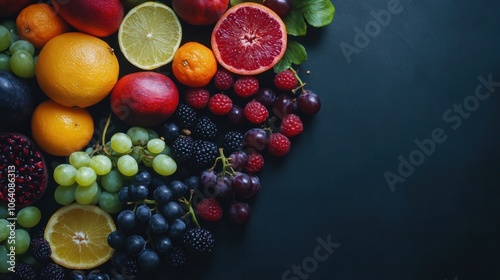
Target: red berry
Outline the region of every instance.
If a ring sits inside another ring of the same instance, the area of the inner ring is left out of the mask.
[[[276,87],[280,90],[285,91],[290,91],[297,87],[298,83],[298,80],[294,73],[289,69],[287,69],[276,74],[274,78],[274,83]]]
[[[234,81],[234,76],[232,73],[227,70],[223,68],[219,68],[216,73],[214,77],[214,83],[215,87],[219,90],[226,90],[230,88],[233,85]]]
[[[233,104],[231,99],[226,95],[221,93],[218,93],[209,98],[208,103],[208,107],[211,112],[216,115],[225,115],[229,113],[231,109]]]
[[[190,106],[195,109],[202,109],[206,107],[209,99],[210,95],[208,90],[204,88],[187,88],[184,95],[185,97],[186,103]]]
[[[256,124],[260,124],[264,122],[267,118],[269,114],[269,113],[266,107],[259,102],[257,101],[252,101],[248,103],[247,103],[244,109],[244,114],[247,119],[252,123]]]
[[[219,220],[222,216],[223,212],[222,208],[217,199],[213,198],[204,198],[198,203],[196,207],[198,216],[207,221],[214,222]]]
[[[298,116],[294,114],[289,114],[285,116],[284,116],[281,123],[280,128],[280,132],[284,135],[288,137],[292,137],[297,135],[301,133],[303,130],[303,124],[299,116]]]
[[[286,136],[282,134],[277,132],[278,133],[272,133],[269,138],[268,151],[271,155],[278,157],[282,157],[286,155],[289,151],[291,147],[291,141]]]
[[[234,84],[233,88],[236,95],[246,98],[256,93],[259,89],[259,82],[257,78],[253,76],[242,76],[237,79]]]
[[[256,173],[262,169],[264,165],[264,158],[261,153],[255,152],[249,152],[248,155],[247,165],[245,167],[245,171],[249,173]]]

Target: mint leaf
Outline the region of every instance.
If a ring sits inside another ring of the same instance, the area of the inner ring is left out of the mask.
[[[307,24],[316,27],[321,27],[330,24],[333,20],[335,12],[335,9],[330,0],[293,0],[293,5],[292,12],[283,20],[287,28],[287,33],[294,36],[305,36],[307,29]]]
[[[300,65],[303,62],[307,60],[307,54],[304,46],[299,43],[300,42],[294,41],[290,41],[289,39],[286,51],[284,55],[280,61],[273,67],[273,72],[277,73],[287,69],[291,67],[292,63],[296,65]]]

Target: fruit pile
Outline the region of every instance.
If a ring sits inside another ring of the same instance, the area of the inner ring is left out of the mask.
[[[252,221],[252,203],[263,186],[258,175],[269,158],[283,158],[291,151],[293,139],[305,130],[303,121],[321,110],[321,99],[301,79],[298,67],[305,59],[305,48],[292,38],[303,35],[308,24],[318,28],[332,22],[334,9],[330,1],[282,0],[246,1],[212,0],[203,1],[175,0],[168,3],[131,0],[53,0],[46,3],[20,1],[5,14],[0,30],[0,271],[12,279],[141,279],[160,269],[178,273],[198,262],[205,262],[216,249],[217,238],[212,229],[223,219],[237,227]],[[183,29],[188,24],[191,31],[200,26],[210,26],[213,30],[205,40],[196,41],[183,39]],[[40,206],[41,200],[56,203],[52,212]],[[325,12],[311,16],[318,8]]]

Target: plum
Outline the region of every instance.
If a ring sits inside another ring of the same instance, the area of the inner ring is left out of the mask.
[[[16,130],[27,124],[34,109],[33,99],[30,88],[25,80],[22,79],[7,71],[0,71],[0,131]]]

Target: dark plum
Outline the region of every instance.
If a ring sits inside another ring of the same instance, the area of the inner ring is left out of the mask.
[[[252,128],[245,133],[243,141],[246,148],[252,148],[258,151],[262,151],[266,148],[269,141],[269,136],[266,132],[266,131],[260,128]]]
[[[316,94],[309,90],[305,90],[305,92],[300,95],[297,99],[298,107],[300,111],[307,115],[313,115],[317,113],[321,108],[321,103],[320,98]]]
[[[263,87],[258,90],[254,97],[255,100],[260,102],[262,104],[267,107],[270,107],[274,102],[276,98],[276,96],[275,92],[271,89],[266,87]]]
[[[286,17],[291,11],[292,9],[292,0],[263,0],[264,5],[272,10],[282,18]]]
[[[233,204],[232,204],[229,209],[229,217],[232,222],[238,224],[244,224],[248,222],[251,218],[251,214],[252,215],[250,206],[247,203],[243,202],[237,202]]]

